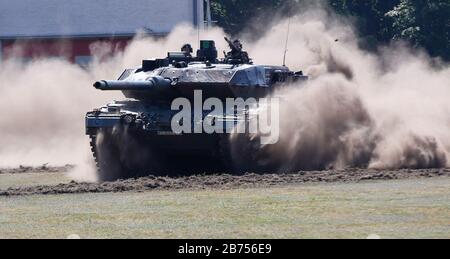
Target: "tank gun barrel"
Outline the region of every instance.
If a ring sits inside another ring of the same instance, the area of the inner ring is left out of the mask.
[[[169,87],[171,84],[171,80],[160,77],[153,77],[145,81],[134,81],[112,80],[104,80],[96,82],[93,86],[97,89],[106,91],[123,90],[150,90],[156,88],[165,87]]]

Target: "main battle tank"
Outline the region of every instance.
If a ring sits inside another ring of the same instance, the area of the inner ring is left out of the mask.
[[[100,180],[105,181],[151,174],[171,174],[217,172],[238,172],[242,171],[233,159],[230,141],[230,128],[247,121],[250,107],[246,106],[221,112],[201,111],[200,115],[192,111],[188,122],[184,117],[173,120],[180,112],[173,101],[184,100],[184,106],[189,106],[188,100],[192,105],[192,109],[199,106],[196,102],[209,98],[223,102],[231,98],[261,98],[269,95],[278,87],[297,81],[307,79],[302,72],[294,72],[283,66],[254,65],[247,52],[242,50],[242,44],[238,41],[232,42],[226,38],[232,51],[225,53],[225,58],[219,60],[214,41],[201,41],[196,57],[192,57],[192,47],[187,43],[180,52],[169,52],[167,58],[159,59],[143,60],[141,68],[125,70],[117,81],[102,80],[95,83],[93,87],[105,91],[121,91],[127,99],[112,102],[86,114],[86,134],[91,138],[91,147],[98,169]],[[214,124],[222,122],[224,129],[211,133],[197,132],[198,125],[204,125],[205,121]],[[191,127],[192,132],[174,130],[174,124]]]

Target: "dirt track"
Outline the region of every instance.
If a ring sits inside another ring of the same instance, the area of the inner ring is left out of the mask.
[[[375,180],[385,180],[415,178],[450,177],[450,169],[405,170],[389,171],[385,170],[381,171],[375,170],[349,169],[339,171],[301,172],[293,174],[268,174],[264,175],[250,174],[241,176],[221,175],[215,175],[193,176],[174,178],[166,177],[155,177],[151,176],[137,179],[122,180],[114,182],[98,183],[80,183],[72,182],[68,184],[62,184],[51,186],[40,186],[20,188],[12,188],[5,190],[0,190],[0,196],[44,195],[57,194],[98,193],[116,192],[162,190],[195,189],[208,189],[212,188],[227,189],[257,187],[265,187],[285,185],[307,183],[355,182]]]

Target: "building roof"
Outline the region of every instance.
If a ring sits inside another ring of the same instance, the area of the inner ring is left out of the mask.
[[[203,12],[203,0],[197,0],[81,0],[0,0],[0,39],[35,38],[84,37],[94,37],[129,36],[133,35],[139,30],[144,30],[156,34],[165,34],[169,32],[179,23],[197,24]]]

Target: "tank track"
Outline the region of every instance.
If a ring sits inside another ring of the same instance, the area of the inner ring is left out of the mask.
[[[112,181],[137,177],[145,176],[149,173],[156,174],[160,173],[160,168],[158,168],[156,164],[147,164],[145,163],[150,162],[149,157],[143,158],[139,161],[131,158],[144,153],[149,149],[140,149],[140,147],[135,145],[123,145],[123,142],[130,143],[130,139],[121,139],[122,135],[114,135],[109,129],[97,132],[102,134],[103,138],[101,142],[99,142],[99,135],[90,135],[90,144],[91,150],[96,166],[98,179],[101,181]],[[121,156],[122,152],[130,156],[131,160]],[[154,158],[151,161],[156,161],[162,164],[162,161]],[[150,152],[145,153],[152,157]],[[134,144],[140,144],[137,140]]]
[[[95,163],[97,171],[100,172],[99,158],[98,154],[97,145],[97,136],[95,135],[90,135],[90,146],[91,150]]]
[[[90,144],[91,150],[95,163],[97,171],[98,180],[103,181],[112,181],[120,179],[123,179],[127,177],[125,169],[121,163],[116,156],[116,151],[114,147],[106,135],[106,146],[104,142],[100,147],[98,144],[98,135],[90,135]]]
[[[114,154],[117,147],[107,140],[106,145],[98,146],[98,135],[90,135],[90,146],[96,167],[98,176],[100,181],[108,181],[126,178],[127,176],[134,177],[134,175],[129,175],[123,164],[116,160]],[[204,172],[210,171],[216,173],[227,173],[240,175],[242,173],[234,166],[232,153],[230,135],[223,135],[218,138],[216,152],[213,157],[215,166],[208,169]],[[201,170],[189,170],[189,166],[181,168],[165,163],[161,171],[161,173],[172,175],[194,174],[203,171]],[[102,156],[101,153],[105,148],[109,151],[108,153],[114,155],[105,157],[105,151]],[[149,172],[158,174],[159,170],[149,170]],[[193,162],[194,165],[199,163]],[[110,136],[106,135],[106,139]],[[117,172],[115,169],[121,170]],[[101,161],[106,159],[108,161]]]

